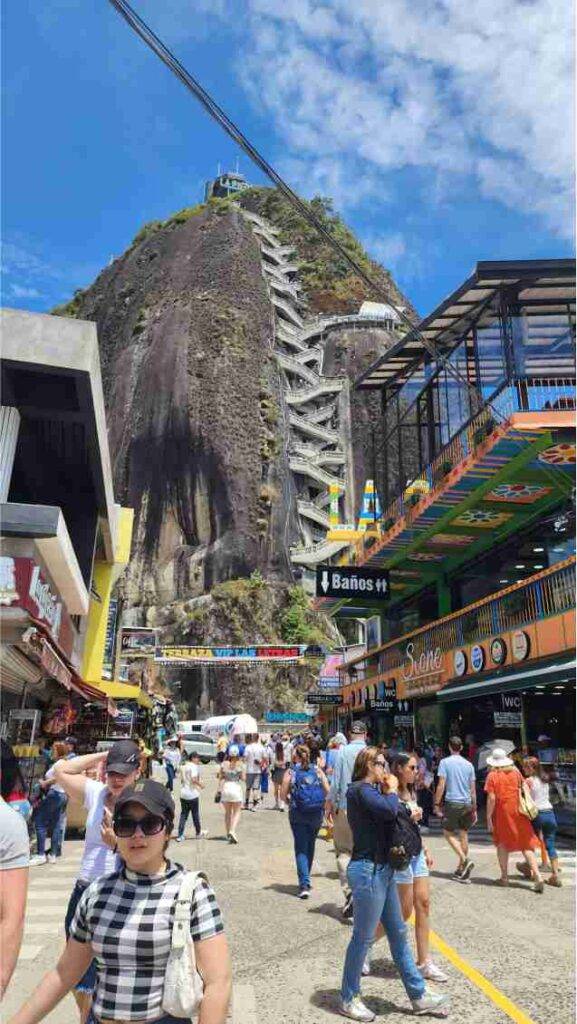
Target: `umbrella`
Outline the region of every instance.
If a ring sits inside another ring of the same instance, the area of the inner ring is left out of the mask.
[[[254,734],[258,734],[259,730],[256,720],[251,716],[247,714],[240,714],[235,718],[232,729],[232,736]]]
[[[487,742],[480,747],[478,751],[478,757],[477,768],[479,771],[487,767],[487,759],[496,748],[502,749],[508,756],[515,748],[516,744],[508,739],[496,739]]]

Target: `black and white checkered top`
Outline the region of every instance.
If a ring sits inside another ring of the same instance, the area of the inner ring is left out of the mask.
[[[98,879],[88,886],[81,897],[70,930],[70,937],[79,942],[91,944],[97,964],[97,980],[92,1010],[96,1019],[136,1020],[140,1021],[153,1020],[163,1015],[162,1006],[164,976],[170,949],[174,909],[184,870],[180,865],[168,862],[165,875],[147,876],[134,873],[125,867],[118,872]],[[207,939],[223,931],[222,916],[212,889],[202,877],[197,883],[193,893],[191,919],[191,932],[194,942]]]

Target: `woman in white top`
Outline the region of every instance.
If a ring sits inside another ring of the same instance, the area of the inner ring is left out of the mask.
[[[545,883],[553,887],[561,887],[560,872],[558,854],[555,843],[557,827],[557,821],[550,798],[550,782],[555,780],[553,766],[549,768],[541,763],[537,757],[528,757],[523,760],[523,770],[533,800],[539,812],[532,824],[546,850],[551,868],[551,876]],[[526,877],[526,866],[524,862],[519,862],[516,868]]]
[[[237,830],[241,815],[243,796],[243,783],[245,779],[245,772],[243,764],[239,756],[239,748],[234,744],[229,747],[228,757],[220,767],[218,776],[219,788],[215,799],[223,804],[227,837],[230,843],[236,845],[238,841]]]
[[[140,753],[138,745],[130,740],[122,740],[113,744],[110,750],[59,761],[54,765],[54,778],[71,800],[83,803],[87,811],[85,841],[79,874],[70,898],[65,919],[65,931],[68,938],[71,923],[81,896],[90,883],[101,876],[110,874],[117,870],[119,861],[116,852],[116,839],[111,827],[112,816],[117,799],[126,787],[134,785],[139,775]],[[96,977],[96,969],[93,961],[76,986],[74,994],[80,1011],[80,1022],[84,1024],[89,1014]],[[105,783],[87,777],[84,773],[102,765],[107,778]]]
[[[187,754],[183,752],[183,759],[179,769],[180,786],[180,798],[181,810],[178,831],[177,842],[182,842],[184,838],[185,828],[189,813],[192,817],[197,839],[208,835],[208,831],[201,828],[199,805],[200,791],[205,787],[201,777],[199,753],[193,751],[187,761]]]

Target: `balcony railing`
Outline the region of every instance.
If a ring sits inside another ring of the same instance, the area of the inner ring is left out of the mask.
[[[438,648],[444,652],[522,627],[575,608],[575,557],[521,582],[449,616],[430,626],[423,627],[389,643],[378,653],[368,654],[359,665],[354,681],[373,682],[384,673],[402,666],[406,660],[406,648],[409,641],[414,644],[412,655],[416,662],[422,653]]]
[[[446,476],[467,457],[484,444],[487,438],[498,425],[519,411],[566,411],[575,409],[575,377],[559,378],[543,378],[527,377],[507,383],[497,394],[492,396],[489,403],[461,428],[428,465],[384,511],[380,523],[386,532],[402,517],[410,520],[414,508],[424,496],[438,487]],[[361,560],[369,546],[360,541]]]

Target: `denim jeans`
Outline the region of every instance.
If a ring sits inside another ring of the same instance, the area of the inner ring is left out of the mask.
[[[386,932],[393,959],[400,973],[405,988],[410,999],[420,999],[425,991],[425,981],[416,966],[408,939],[408,930],[402,916],[393,869],[387,865],[377,865],[367,860],[350,861],[348,869],[348,879],[353,898],[353,932],[346,954],[341,991],[343,1001],[347,1002],[359,994],[362,967],[374,937],[377,925],[380,919]]]
[[[167,775],[166,787],[169,791],[173,791],[173,786],[176,773],[175,767],[169,762],[165,762],[165,767]]]
[[[63,832],[67,801],[66,795],[51,788],[36,811],[34,822],[37,840],[37,851],[39,855],[44,855],[46,851],[46,839],[49,833],[51,836],[51,854],[58,857],[62,854]]]
[[[66,938],[68,939],[71,924],[79,901],[84,891],[89,883],[82,882],[77,880],[71,894],[68,905],[65,918],[65,930]],[[96,960],[92,960],[87,970],[80,980],[74,987],[76,991],[80,992],[89,993],[93,993],[96,983]]]
[[[558,858],[558,854],[555,843],[557,827],[557,822],[555,814],[553,810],[540,810],[537,816],[533,823],[534,828],[537,833],[542,832],[544,841],[549,858],[553,860]]]
[[[200,835],[201,827],[199,809],[199,797],[191,800],[181,797],[181,810],[178,831],[179,837],[184,835],[186,823],[189,814],[191,814],[195,829],[196,835]]]
[[[316,838],[323,819],[315,813],[310,820],[293,820],[289,818],[294,840],[294,849],[297,871],[299,887],[305,889],[311,889],[310,872],[313,864]]]

